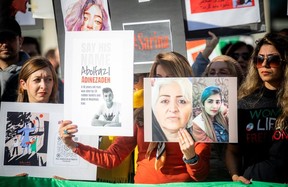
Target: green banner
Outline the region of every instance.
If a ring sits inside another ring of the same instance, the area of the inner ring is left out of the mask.
[[[179,183],[157,184],[142,184],[120,183],[107,183],[88,181],[79,181],[61,180],[50,178],[25,177],[0,177],[0,186],[3,187],[47,187],[45,186],[54,187],[91,187],[95,186],[100,187],[152,187],[159,187],[163,186],[168,187],[211,187],[219,186],[224,187],[237,187],[241,186],[258,187],[288,187],[288,184],[270,183],[265,182],[253,181],[251,185],[246,185],[239,182],[189,182]]]

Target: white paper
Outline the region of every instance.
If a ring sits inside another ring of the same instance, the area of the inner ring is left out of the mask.
[[[64,117],[73,121],[73,123],[78,125],[79,134],[96,135],[129,136],[133,136],[133,40],[133,31],[111,31],[107,32],[89,31],[83,31],[79,32],[67,32],[65,37],[65,89],[65,100]],[[107,87],[112,88],[114,97],[113,102],[120,104],[121,108],[119,117],[120,125],[114,126],[109,126],[108,122],[94,127],[92,121],[99,107],[105,103],[102,92],[102,89]]]
[[[28,173],[29,176],[38,177],[50,178],[55,175],[69,179],[82,180],[96,180],[96,166],[86,161],[74,153],[64,145],[58,134],[59,121],[63,119],[63,104],[57,104],[24,103],[11,102],[1,102],[1,112],[0,117],[2,125],[0,127],[0,162],[0,175],[5,176],[13,176],[20,173]],[[80,136],[76,135],[75,140],[85,144],[88,144],[94,147],[98,147],[98,136]],[[15,149],[18,149],[18,156],[15,151],[13,155],[14,144],[15,138],[17,143]],[[25,131],[26,124],[27,124],[30,131]],[[26,136],[30,141],[24,141]],[[30,146],[25,147],[25,144]],[[34,125],[29,122],[30,120]]]
[[[202,12],[192,13],[190,9],[192,0],[185,0],[185,9],[188,25],[188,30],[190,31],[206,29],[222,27],[227,27],[231,26],[242,25],[252,23],[259,23],[261,20],[260,16],[259,1],[257,0],[252,0],[255,4],[254,6],[246,5],[248,6],[235,7],[235,5],[228,9],[219,10],[215,11],[204,11],[206,10],[210,10],[214,8],[208,7],[202,8]],[[225,0],[225,1],[217,3],[221,4],[225,2],[228,3],[232,3],[231,0]],[[209,6],[209,1],[206,2]],[[215,4],[217,2],[212,2]]]

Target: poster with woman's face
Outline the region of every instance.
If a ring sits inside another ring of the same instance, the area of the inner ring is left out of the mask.
[[[173,78],[145,78],[144,81],[144,136],[145,141],[164,142],[179,142],[179,136],[178,134],[180,129],[186,129],[188,133],[190,133],[192,139],[197,142],[224,143],[233,142],[237,142],[237,121],[237,107],[236,103],[237,93],[237,78],[217,77],[208,77],[198,78],[194,77],[188,78],[183,77],[179,78]]]
[[[61,7],[63,16],[64,26],[66,31],[106,31],[111,30],[111,26],[109,14],[108,9],[108,5],[107,0],[61,0]]]

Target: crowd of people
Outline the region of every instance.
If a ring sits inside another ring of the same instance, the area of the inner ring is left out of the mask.
[[[155,58],[149,74],[142,74],[137,76],[135,94],[142,93],[134,106],[134,135],[130,137],[117,137],[107,149],[100,149],[74,141],[73,137],[78,131],[77,125],[69,120],[62,121],[58,131],[63,143],[76,154],[91,163],[102,168],[112,169],[118,166],[137,149],[134,182],[138,183],[155,184],[177,182],[220,181],[240,181],[245,184],[250,184],[252,179],[258,181],[282,183],[288,183],[288,143],[287,139],[288,119],[288,35],[283,32],[271,32],[258,39],[253,47],[243,42],[237,42],[225,47],[224,54],[216,57],[210,61],[209,56],[220,40],[214,33],[208,32],[212,39],[207,39],[206,48],[197,57],[192,67],[184,56],[176,52],[159,53]],[[19,25],[13,16],[0,19],[0,101],[24,102],[33,103],[64,103],[63,92],[63,83],[59,76],[58,71],[60,62],[58,49],[49,50],[45,55],[41,55],[39,44],[29,37],[24,38]],[[237,77],[238,91],[238,124],[231,125],[237,125],[238,133],[238,143],[229,143],[228,135],[229,131],[228,117],[220,110],[224,103],[221,88],[214,86],[205,87],[201,95],[201,112],[193,120],[192,113],[192,87],[188,77]],[[143,86],[139,85],[146,76],[152,78],[167,78],[165,79],[156,79],[152,84],[154,88],[152,114],[153,142],[144,142],[144,105]],[[102,93],[107,105],[106,108],[95,112],[95,126],[99,124],[99,118],[102,114],[107,121],[119,123],[117,116],[121,113],[121,109],[113,100],[113,91],[107,87]],[[88,15],[97,1],[90,0],[83,9],[88,13],[82,18],[87,22],[83,25],[69,25],[72,19],[68,13],[65,22],[67,30],[88,30]],[[93,27],[99,30],[107,30],[102,17]],[[166,116],[173,119],[166,120]],[[77,5],[70,7],[75,9]],[[98,7],[98,12],[102,10]]]

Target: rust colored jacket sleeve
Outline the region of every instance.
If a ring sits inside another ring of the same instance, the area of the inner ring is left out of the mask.
[[[78,144],[77,148],[76,148],[72,151],[77,154],[87,161],[100,167],[106,168],[108,169],[113,168],[119,165],[134,149],[137,143],[136,139],[133,137],[117,137],[113,144],[111,144],[107,150],[103,150],[93,147],[79,143]]]

